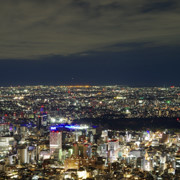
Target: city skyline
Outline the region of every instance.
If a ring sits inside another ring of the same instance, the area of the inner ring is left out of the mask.
[[[118,179],[137,180],[147,179],[152,180],[180,179],[180,82],[179,78],[180,56],[180,0],[172,0],[75,0],[6,0],[0,2],[0,130],[0,180],[45,180],[114,180]]]

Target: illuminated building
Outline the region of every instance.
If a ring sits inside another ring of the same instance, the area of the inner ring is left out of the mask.
[[[81,166],[86,167],[96,167],[96,163],[97,159],[93,158],[89,158],[75,157],[70,157],[72,158],[67,158],[64,162],[64,164],[65,170],[72,169],[79,169]]]
[[[180,172],[180,155],[178,155],[175,157],[175,161],[176,165],[175,164],[176,171]]]
[[[118,140],[110,140],[108,143],[108,153],[109,161],[112,162],[117,160],[118,156],[119,142]]]
[[[62,132],[56,131],[51,131],[50,134],[50,154],[54,156],[55,159],[61,159],[62,147]]]
[[[20,164],[22,164],[29,163],[29,159],[28,150],[27,146],[23,145],[21,146],[19,146],[18,149],[18,156]]]
[[[137,158],[142,157],[144,154],[144,152],[140,150],[133,150],[129,152],[129,156],[131,156]]]
[[[100,144],[98,150],[98,154],[102,157],[103,157],[107,158],[108,154],[108,144],[106,143],[102,144]]]
[[[109,131],[106,130],[102,131],[102,132],[101,136],[106,143],[108,136],[108,132]]]
[[[119,147],[119,141],[117,140],[112,140],[108,141],[108,150],[115,150],[116,151]]]
[[[43,113],[37,116],[37,128],[40,129],[43,125],[44,127],[47,126],[47,114],[45,113]]]
[[[91,157],[92,153],[92,150],[90,145],[88,144],[78,143],[74,143],[73,148],[73,155],[76,157],[85,157],[83,158],[87,157]]]

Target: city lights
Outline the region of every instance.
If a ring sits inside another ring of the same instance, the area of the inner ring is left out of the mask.
[[[180,102],[179,98],[180,88],[176,87],[165,90],[158,88],[129,88],[117,86],[91,86],[51,87],[47,86],[35,87],[20,87],[0,88],[0,92],[5,95],[1,97],[0,132],[0,178],[3,177],[11,179],[37,179],[46,177],[50,179],[81,179],[85,178],[124,179],[146,179],[172,177],[179,177],[180,167],[180,133],[179,129],[180,125],[179,120],[180,116],[179,111]],[[11,91],[16,93],[12,96]],[[26,101],[21,97],[25,97]]]

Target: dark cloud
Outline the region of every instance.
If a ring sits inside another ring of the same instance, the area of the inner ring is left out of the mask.
[[[147,4],[142,8],[142,12],[146,13],[149,12],[153,12],[157,11],[155,12],[167,11],[176,9],[176,7],[178,4],[179,3],[175,0],[166,0],[164,1],[149,1],[151,2]]]
[[[180,25],[179,21],[180,17],[180,2],[177,0],[151,0],[153,1],[145,0],[110,0],[99,0],[95,1],[89,0],[71,0],[67,1],[63,0],[8,0],[4,1],[0,1],[0,20],[1,24],[0,33],[0,59],[35,59],[47,56],[56,55],[61,55],[65,56],[73,54],[85,54],[89,52],[102,51],[124,51],[136,47],[136,44],[141,44],[141,46],[156,46],[177,45],[180,41]]]

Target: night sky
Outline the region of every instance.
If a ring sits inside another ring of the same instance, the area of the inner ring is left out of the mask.
[[[35,85],[83,85],[87,84],[92,85],[111,85],[140,86],[180,86],[180,0],[75,0],[6,0],[0,2],[0,86]]]

